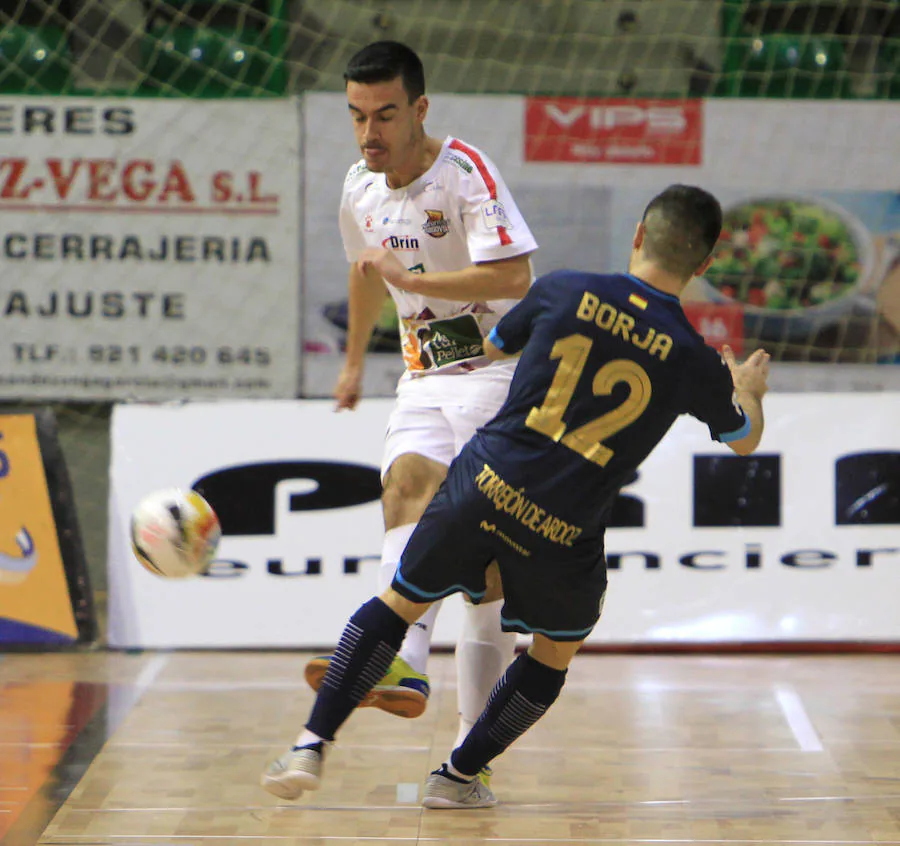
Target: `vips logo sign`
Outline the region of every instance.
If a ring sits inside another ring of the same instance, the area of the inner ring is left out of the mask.
[[[599,99],[564,97],[528,97],[525,106],[525,160],[536,162],[588,162],[620,164],[700,165],[702,157],[703,119],[703,102],[699,100]]]
[[[73,611],[35,421],[33,415],[0,415],[0,642],[57,643],[74,641],[78,635],[78,628]]]
[[[0,397],[106,398],[172,398],[206,396],[294,396],[298,381],[299,257],[296,246],[300,188],[299,127],[295,102],[190,102],[151,100],[72,100],[0,101],[0,262],[5,270],[0,288],[0,322],[6,343],[0,349]]]

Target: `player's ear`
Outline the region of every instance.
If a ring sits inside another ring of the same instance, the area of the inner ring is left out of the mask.
[[[643,243],[645,234],[645,228],[643,222],[639,222],[636,227],[635,233],[632,246],[635,251],[640,249]]]
[[[701,276],[708,270],[712,263],[714,259],[713,255],[710,255],[696,270],[693,275],[696,276]]]
[[[428,111],[429,103],[427,96],[421,95],[416,101],[414,106],[417,120],[423,124]]]

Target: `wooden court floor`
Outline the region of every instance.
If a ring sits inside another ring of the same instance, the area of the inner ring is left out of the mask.
[[[312,698],[301,679],[306,656],[294,653],[102,653],[0,656],[0,840],[5,846],[114,844],[118,846],[263,846],[468,844],[900,844],[900,657],[889,655],[798,656],[584,655],[576,659],[560,701],[535,728],[495,763],[494,789],[502,803],[494,810],[426,812],[417,805],[423,779],[445,757],[455,733],[455,672],[452,655],[434,655],[431,667],[435,690],[427,712],[418,720],[402,720],[370,709],[356,713],[327,759],[325,787],[293,804],[281,803],[258,788],[258,773],[270,757],[281,752],[304,722]]]

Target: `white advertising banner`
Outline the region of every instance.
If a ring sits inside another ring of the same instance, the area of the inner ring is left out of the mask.
[[[294,100],[229,100],[18,98],[0,99],[0,316],[3,338],[0,348],[0,398],[118,399],[234,396],[293,397],[298,387],[300,254],[298,245],[301,150],[298,103]]]
[[[331,403],[318,401],[198,403],[181,406],[118,406],[113,417],[109,541],[109,643],[116,647],[314,647],[334,644],[348,616],[377,590],[377,565],[382,535],[377,473],[390,401],[370,400],[353,413],[334,414]],[[742,458],[709,439],[706,427],[683,417],[642,467],[636,481],[623,490],[607,540],[610,585],[603,616],[588,641],[595,643],[676,643],[900,641],[900,623],[893,600],[900,588],[900,397],[888,394],[768,396],[766,433],[759,454]],[[144,495],[159,488],[199,484],[219,510],[225,532],[211,576],[167,582],[137,565],[128,543],[129,512]],[[460,620],[459,597],[452,597],[439,614],[435,643],[454,643]]]
[[[891,141],[900,130],[900,110],[895,103],[747,100],[667,100],[454,95],[434,95],[425,128],[436,138],[452,135],[480,148],[496,163],[539,245],[532,259],[537,274],[564,267],[604,272],[626,267],[634,229],[648,201],[670,183],[688,183],[713,191],[724,205],[727,237],[735,236],[733,253],[725,246],[708,279],[693,282],[684,299],[693,303],[697,324],[712,343],[724,331],[735,349],[763,346],[786,365],[773,373],[773,386],[783,390],[900,388],[900,368],[866,366],[894,361],[900,350],[900,202],[893,187],[900,181],[900,160]],[[313,93],[304,98],[306,133],[304,324],[303,392],[307,396],[330,395],[339,372],[347,325],[347,266],[336,219],[346,169],[360,157],[343,93]],[[366,393],[389,396],[402,370],[396,317],[386,308],[376,325],[375,344],[366,362]],[[810,362],[847,363],[847,368],[804,366]]]
[[[109,532],[109,643],[116,647],[241,646],[292,647],[335,644],[349,615],[376,592],[383,527],[380,503],[379,465],[390,400],[364,401],[356,412],[336,414],[330,401],[193,403],[181,406],[116,405],[113,419]],[[190,487],[198,481],[220,515],[224,534],[210,577],[170,582],[151,575],[138,564],[130,549],[128,527],[131,510],[146,493],[171,486]],[[453,598],[442,613],[437,636],[451,643],[459,620],[453,618],[460,598]]]

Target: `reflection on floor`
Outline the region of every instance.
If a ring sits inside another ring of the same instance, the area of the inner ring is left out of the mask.
[[[44,681],[35,679],[8,682],[0,686],[0,841],[6,844],[13,842],[12,834],[19,820],[31,832],[38,826],[46,825],[58,807],[60,796],[66,797],[86,770],[102,741],[91,748],[84,745],[89,735],[84,728],[103,706],[107,692],[105,686],[68,679]],[[28,660],[35,662],[43,660],[46,656],[30,656]]]
[[[307,715],[313,697],[301,680],[305,655],[282,653],[90,653],[8,656],[0,658],[0,840],[4,846],[112,846],[291,844],[486,844],[802,844],[900,844],[900,659],[892,655],[803,656],[587,655],[577,658],[559,704],[495,765],[494,788],[502,803],[495,809],[467,813],[423,811],[418,804],[421,782],[446,755],[455,734],[455,671],[452,656],[434,656],[431,665],[434,695],[423,717],[405,721],[369,709],[355,714],[329,756],[323,789],[292,804],[279,802],[257,787],[260,768],[291,741]]]

